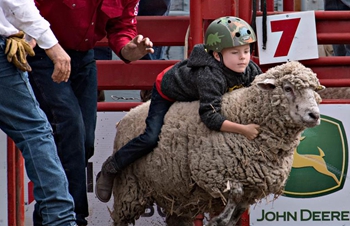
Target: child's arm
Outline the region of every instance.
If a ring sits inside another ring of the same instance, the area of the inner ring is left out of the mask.
[[[220,131],[225,132],[231,132],[241,134],[245,136],[250,140],[252,140],[255,138],[256,138],[259,133],[259,131],[258,130],[260,126],[256,124],[249,124],[245,125],[229,121],[230,120],[225,120],[222,125],[220,129]]]

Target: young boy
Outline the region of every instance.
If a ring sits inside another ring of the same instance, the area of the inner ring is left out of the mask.
[[[205,45],[201,44],[195,46],[189,58],[178,63],[172,67],[166,69],[158,75],[152,93],[150,107],[146,121],[146,128],[144,133],[130,141],[106,160],[103,164],[101,172],[98,172],[95,191],[96,195],[100,201],[106,202],[110,199],[113,185],[113,181],[116,174],[134,161],[150,152],[156,147],[163,122],[164,117],[170,107],[174,101],[189,101],[200,100],[199,112],[202,122],[209,128],[217,131],[238,133],[242,134],[251,140],[257,136],[259,126],[255,124],[244,125],[229,121],[220,113],[222,95],[231,90],[245,86],[249,86],[255,77],[263,72],[254,62],[250,61],[250,44],[256,42],[256,37],[254,32],[250,25],[241,19],[236,17],[223,17],[213,21],[206,30],[205,39]]]

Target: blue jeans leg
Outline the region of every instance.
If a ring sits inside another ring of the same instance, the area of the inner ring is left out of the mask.
[[[168,15],[170,10],[171,0],[140,0],[139,5],[139,10],[138,15],[141,16],[156,16],[154,15],[160,16],[164,16]],[[147,54],[141,59],[144,60],[160,60],[164,59],[164,55],[165,49],[167,47],[159,46],[153,46],[154,52],[155,53],[151,54]]]
[[[101,47],[97,46],[98,47],[94,47],[94,58],[97,60],[112,60],[112,51],[110,47],[105,46]]]
[[[154,86],[152,94],[150,106],[147,119],[146,120],[146,127],[144,133],[133,139],[120,149],[114,154],[114,159],[118,167],[117,170],[121,170],[138,159],[152,151],[157,145],[159,135],[164,121],[164,117],[173,102],[167,100],[162,98]]]
[[[34,185],[34,196],[38,205],[38,209],[42,218],[43,224],[53,226],[66,226],[75,224],[74,205],[73,200],[68,191],[68,182],[58,156],[52,133],[51,127],[44,113],[40,108],[38,103],[35,98],[31,87],[28,80],[28,74],[20,71],[7,61],[4,51],[4,39],[0,37],[0,127],[16,144],[21,151],[24,158],[27,175]]]
[[[54,83],[51,77],[53,70],[53,64],[42,49],[35,48],[36,55],[32,58],[27,58],[32,68],[30,75],[30,81],[41,107],[46,114],[52,126],[59,156],[67,176],[69,183],[69,190],[75,201],[77,221],[78,225],[86,225],[87,221],[85,219],[88,215],[88,206],[86,186],[86,174],[85,170],[87,160],[93,155],[94,149],[94,133],[96,124],[97,98],[97,91],[96,64],[94,57],[93,50],[85,52],[67,51],[71,58],[72,69],[70,78],[68,82]]]

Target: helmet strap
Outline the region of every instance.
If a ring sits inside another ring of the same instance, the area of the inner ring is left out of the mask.
[[[220,66],[225,67],[226,67],[224,63],[224,60],[221,52],[218,52],[218,55],[220,59]]]

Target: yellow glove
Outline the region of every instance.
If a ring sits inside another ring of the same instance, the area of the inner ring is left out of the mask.
[[[30,45],[25,41],[24,37],[24,33],[25,32],[21,31],[19,33],[9,36],[6,41],[5,54],[7,54],[7,59],[8,61],[13,63],[16,67],[23,71],[31,71],[31,68],[26,59],[27,54],[31,56],[35,55],[34,51]]]

